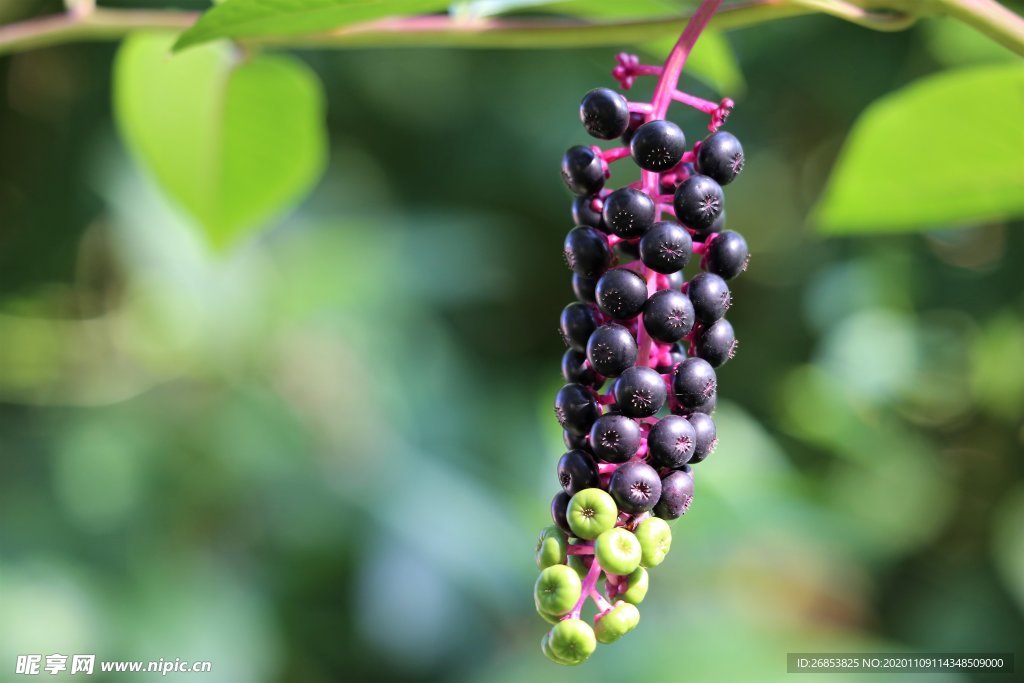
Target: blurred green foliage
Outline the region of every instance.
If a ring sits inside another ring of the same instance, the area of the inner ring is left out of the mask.
[[[533,538],[545,523],[562,441],[549,405],[559,382],[556,317],[572,293],[558,251],[569,222],[568,199],[556,172],[563,148],[586,140],[575,115],[581,93],[610,81],[614,50],[306,52],[300,56],[323,82],[331,160],[310,199],[271,229],[214,254],[204,234],[128,152],[113,128],[111,76],[115,45],[67,46],[5,57],[0,63],[0,485],[0,658],[6,668],[18,653],[95,653],[103,659],[211,659],[214,680],[223,682],[655,680],[771,681],[784,679],[786,651],[899,650],[1024,651],[1024,290],[1022,225],[997,218],[955,232],[938,220],[924,234],[823,237],[804,222],[855,119],[879,97],[957,64],[1002,61],[938,19],[901,34],[875,34],[828,18],[808,17],[726,33],[747,87],[729,124],[748,150],[748,167],[728,194],[730,225],[747,235],[754,257],[735,289],[740,354],[721,371],[720,448],[697,472],[695,506],[674,527],[674,552],[655,572],[638,630],[579,669],[559,670],[538,652],[544,625],[532,612]],[[957,154],[953,171],[976,171],[955,140],[936,140]],[[691,138],[702,135],[701,116],[674,113]],[[705,79],[685,78],[687,89],[715,98]],[[983,677],[932,676],[929,681],[987,680]]]

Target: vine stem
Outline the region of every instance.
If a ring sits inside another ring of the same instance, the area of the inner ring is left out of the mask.
[[[635,20],[594,21],[574,18],[456,17],[436,16],[395,18],[364,22],[316,34],[248,38],[240,42],[300,48],[408,47],[553,48],[618,45],[678,35],[688,17],[676,15]],[[727,30],[778,19],[823,13],[880,31],[894,31],[909,28],[920,16],[947,15],[962,21],[1019,54],[1024,55],[1024,19],[993,0],[740,0],[721,9],[710,23],[715,30]],[[117,40],[137,30],[185,30],[199,18],[198,12],[166,10],[94,8],[83,11],[84,4],[75,11],[29,19],[0,27],[0,55],[70,42]]]

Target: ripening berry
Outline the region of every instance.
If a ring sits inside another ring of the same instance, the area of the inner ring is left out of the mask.
[[[575,195],[590,195],[595,193],[603,187],[605,180],[605,173],[601,158],[592,148],[578,145],[568,149],[563,157],[561,167],[562,178],[566,185]]]
[[[599,478],[598,469],[593,457],[584,450],[571,450],[562,455],[557,464],[557,474],[559,482],[565,492],[571,496],[583,489],[599,486]]]
[[[688,418],[694,428],[696,435],[696,445],[693,456],[690,461],[691,464],[701,463],[708,455],[713,452],[717,444],[716,429],[713,419],[708,415],[699,412],[695,412]]]
[[[661,481],[656,470],[646,463],[638,461],[631,461],[622,465],[615,470],[609,482],[609,491],[618,508],[632,514],[637,514],[651,510],[657,502],[661,495]]]
[[[560,425],[565,429],[575,434],[586,434],[595,420],[600,416],[601,410],[596,399],[589,389],[579,384],[570,383],[563,386],[556,395],[554,406],[554,410]]]
[[[704,404],[714,396],[717,388],[717,381],[714,369],[708,362],[700,358],[687,358],[677,368],[673,377],[673,390],[675,397],[681,408],[688,411],[692,410]]]
[[[620,94],[607,88],[597,88],[588,92],[582,99],[579,110],[580,119],[586,130],[591,136],[604,140],[608,140],[621,136],[628,127],[630,115],[626,99]]]
[[[591,428],[589,438],[590,449],[596,457],[607,462],[619,463],[628,461],[638,450],[641,440],[641,430],[639,425],[633,420],[620,414],[610,413],[602,416],[595,421]]]
[[[563,340],[570,349],[584,352],[589,338],[597,326],[593,310],[589,305],[578,302],[574,302],[567,305],[563,310],[560,316],[560,325],[559,330]]]
[[[640,257],[645,265],[658,273],[667,274],[673,274],[685,268],[692,255],[692,239],[688,231],[674,221],[660,221],[652,225],[639,242],[639,251]]]
[[[584,364],[586,360],[586,356],[584,352],[579,351],[572,349],[567,349],[563,355],[562,359],[561,368],[563,377],[567,383],[575,383],[590,387],[597,387],[603,384],[603,379],[599,377],[593,369]]]
[[[615,268],[606,272],[598,281],[595,292],[598,307],[607,315],[616,320],[627,320],[635,317],[641,312],[647,300],[647,284],[643,277],[631,270],[624,268]]]
[[[631,155],[637,165],[646,170],[656,172],[664,172],[676,166],[682,158],[685,148],[685,137],[681,129],[675,124],[669,121],[661,120],[654,120],[640,126],[633,135],[630,142]]]
[[[677,187],[674,197],[674,206],[677,218],[689,227],[699,230],[709,229],[721,213],[724,207],[724,194],[720,185],[710,177],[698,174],[689,177]]]
[[[574,294],[580,302],[594,304],[596,303],[596,294],[595,290],[598,277],[589,277],[574,273],[572,277],[572,287]]]
[[[709,245],[703,260],[702,266],[709,272],[713,273],[727,280],[734,278],[746,269],[749,261],[749,253],[746,241],[740,234],[734,231],[725,231],[716,235]]]
[[[693,277],[688,284],[687,294],[693,306],[694,314],[697,320],[703,323],[709,324],[723,317],[732,304],[731,293],[725,280],[715,274],[704,272]]]
[[[655,340],[667,343],[677,342],[690,332],[694,323],[694,309],[688,296],[676,290],[667,289],[655,292],[646,302],[643,309],[643,324],[649,335]]]
[[[696,433],[693,427],[686,418],[675,415],[669,415],[660,420],[652,428],[648,436],[647,443],[652,464],[658,467],[679,468],[691,460],[696,446]]]
[[[591,227],[576,227],[569,231],[564,241],[563,253],[566,263],[573,272],[586,277],[598,277],[607,269],[612,260],[612,253],[608,245],[606,237],[597,230]]]
[[[701,325],[696,334],[694,340],[696,355],[706,360],[714,367],[718,368],[735,355],[737,344],[733,326],[724,318],[713,323],[709,326]]]
[[[587,357],[591,365],[598,374],[607,377],[616,377],[628,368],[634,365],[638,352],[636,341],[627,329],[621,325],[614,323],[599,326],[588,340],[587,349]]]
[[[618,409],[626,416],[635,418],[652,416],[662,408],[667,398],[667,389],[660,375],[654,369],[647,367],[631,367],[623,372],[613,385],[613,392]]]
[[[625,187],[614,191],[605,198],[602,212],[602,216],[605,224],[612,233],[624,239],[640,238],[650,227],[654,222],[656,209],[654,201],[644,192],[630,187]]]
[[[697,169],[699,173],[709,176],[721,185],[725,185],[733,181],[743,169],[744,163],[744,155],[742,147],[738,139],[730,133],[723,131],[718,131],[705,138],[700,145],[697,154]]]

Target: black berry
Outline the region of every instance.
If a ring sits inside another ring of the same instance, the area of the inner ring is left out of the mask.
[[[732,231],[725,231],[716,235],[709,245],[702,264],[707,271],[715,274],[727,280],[734,278],[746,269],[749,261],[749,253],[746,241],[739,233]]]
[[[730,133],[723,131],[718,131],[710,135],[702,141],[697,152],[697,170],[702,174],[709,176],[721,185],[725,185],[733,181],[743,169],[744,163],[744,155],[742,147],[738,139]]]
[[[556,526],[567,534],[571,535],[572,531],[567,520],[567,509],[571,497],[564,490],[558,492],[553,499],[551,503],[551,517]]]
[[[588,389],[580,384],[571,383],[563,386],[558,392],[555,399],[554,410],[559,423],[564,429],[576,434],[584,434],[588,432],[592,424],[601,415],[601,409],[596,399]]]
[[[580,226],[589,226],[601,230],[604,226],[602,217],[599,209],[594,209],[594,201],[598,202],[599,207],[601,202],[593,196],[578,196],[573,199],[572,208],[572,219],[575,225]]]
[[[641,438],[641,430],[638,424],[633,420],[620,414],[607,414],[600,417],[591,427],[589,441],[593,453],[599,459],[616,463],[628,461],[638,450]]]
[[[599,156],[592,148],[578,145],[569,148],[563,156],[561,168],[562,177],[566,185],[575,195],[587,195],[594,194],[603,187],[605,180],[605,174],[603,164]]]
[[[675,124],[669,121],[661,120],[654,120],[640,126],[633,135],[630,142],[630,151],[634,160],[641,168],[649,171],[660,172],[666,171],[676,166],[680,161],[685,150],[685,137],[681,129]]]
[[[694,340],[696,355],[707,361],[714,367],[719,367],[735,355],[737,343],[733,327],[724,317],[708,326],[701,325],[695,336]]]
[[[623,145],[628,146],[630,145],[632,138],[638,128],[642,126],[645,122],[646,117],[643,113],[637,112],[630,112],[629,120],[626,131],[622,134],[621,139]]]
[[[646,193],[630,187],[626,187],[614,191],[605,198],[602,213],[603,220],[610,231],[620,237],[628,239],[640,237],[647,231],[654,222],[655,212],[655,203]]]
[[[595,292],[598,307],[607,315],[616,320],[626,320],[637,316],[643,308],[647,298],[647,284],[643,277],[631,270],[623,268],[615,268],[605,273],[598,281]]]
[[[654,415],[664,406],[667,396],[667,389],[661,376],[654,369],[647,367],[633,367],[624,371],[615,382],[613,392],[619,410],[628,417],[646,417]]]
[[[710,177],[702,175],[692,175],[677,187],[674,197],[674,206],[677,218],[686,225],[697,230],[703,230],[709,228],[721,213],[724,207],[724,196],[721,186]]]
[[[603,383],[594,370],[588,366],[585,366],[586,357],[583,352],[573,349],[567,349],[563,355],[561,366],[562,374],[566,382],[579,384],[595,387]]]
[[[579,301],[586,303],[596,303],[596,297],[595,290],[598,277],[589,277],[583,276],[575,272],[572,277],[572,288],[575,295]]]
[[[645,265],[658,273],[667,274],[673,274],[683,269],[689,261],[692,255],[692,240],[689,232],[676,222],[670,221],[661,221],[652,225],[639,242],[640,257]]]
[[[643,513],[651,510],[661,497],[662,491],[661,480],[656,470],[645,463],[637,461],[630,461],[618,467],[611,477],[609,484],[609,492],[617,504],[620,510],[633,514]]]
[[[630,115],[626,99],[620,94],[607,88],[598,88],[590,91],[583,97],[579,110],[580,119],[588,133],[592,136],[604,140],[608,140],[621,136],[628,127]]]
[[[567,449],[572,450],[577,449],[584,450],[590,447],[586,435],[577,435],[563,429],[563,441]]]
[[[598,327],[588,341],[586,354],[592,368],[601,375],[608,377],[616,377],[635,363],[638,352],[636,341],[627,329],[621,325],[612,323]]]
[[[692,473],[688,471],[678,470],[670,473],[661,480],[661,496],[653,511],[656,516],[668,520],[677,519],[687,511],[692,501],[694,487]]]
[[[717,446],[716,427],[713,419],[708,415],[699,412],[693,414],[688,418],[695,431],[696,437],[696,445],[693,456],[690,461],[691,464],[701,463]]]
[[[669,415],[660,420],[650,431],[647,442],[652,464],[658,467],[678,468],[690,461],[696,447],[696,433],[693,427],[686,418],[674,415]]]
[[[567,265],[577,274],[588,277],[596,277],[602,274],[610,265],[612,258],[612,252],[608,245],[606,237],[599,231],[591,227],[574,227],[567,235],[564,241],[563,254]]]
[[[692,304],[695,316],[698,321],[709,324],[723,317],[732,303],[730,290],[724,279],[712,273],[698,273],[688,282],[687,293]]]
[[[655,292],[647,301],[643,310],[643,324],[649,335],[655,340],[667,343],[677,342],[691,331],[694,321],[694,310],[688,296],[672,288]]]
[[[559,482],[564,492],[571,496],[581,490],[599,486],[599,476],[597,466],[592,456],[583,450],[571,450],[562,455],[557,464],[557,474]]]
[[[597,326],[593,310],[590,305],[578,302],[574,302],[567,305],[563,310],[560,317],[560,332],[563,340],[569,348],[582,352],[586,349],[587,341]]]
[[[700,358],[687,358],[677,367],[673,379],[673,392],[680,406],[685,410],[692,410],[704,404],[714,396],[717,388],[717,381],[714,369],[708,362]]]

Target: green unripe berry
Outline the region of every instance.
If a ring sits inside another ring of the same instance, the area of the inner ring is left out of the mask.
[[[623,601],[636,605],[641,603],[647,594],[649,585],[649,578],[646,569],[642,567],[638,567],[634,572],[627,577],[627,590],[618,596]]]
[[[563,665],[573,665],[573,662],[567,661],[556,655],[550,648],[550,643],[551,631],[544,633],[541,643],[541,648],[544,655],[553,662]],[[558,619],[556,621],[552,623],[558,623]]]
[[[599,642],[607,644],[614,642],[637,626],[639,619],[639,610],[630,602],[618,601],[612,609],[596,618],[595,635]]]
[[[556,624],[561,617],[559,616],[546,613],[542,608],[539,600],[535,594],[534,598],[535,608],[539,616],[550,624]]]
[[[535,599],[538,610],[550,615],[559,616],[569,613],[581,596],[582,588],[582,583],[578,574],[568,566],[559,564],[548,567],[542,571],[535,584]]]
[[[595,651],[597,643],[594,632],[590,625],[579,619],[566,619],[561,621],[551,629],[548,644],[553,655],[571,664],[577,664],[583,662]]]
[[[536,561],[538,568],[542,570],[556,564],[564,564],[566,560],[566,539],[564,533],[555,526],[549,526],[542,531],[538,539],[536,551]]]
[[[602,533],[614,527],[618,516],[618,509],[612,497],[604,490],[597,488],[589,488],[578,492],[571,498],[567,510],[567,517],[569,525],[575,535],[586,540],[592,540],[596,538]]]
[[[640,564],[642,556],[641,545],[635,535],[622,527],[617,527],[604,532],[595,541],[595,556],[605,570],[615,575],[627,575],[635,571]]]
[[[651,517],[641,522],[636,528],[635,534],[640,544],[642,553],[641,565],[648,568],[657,566],[664,560],[670,549],[672,538],[671,529],[665,520],[657,517]]]

